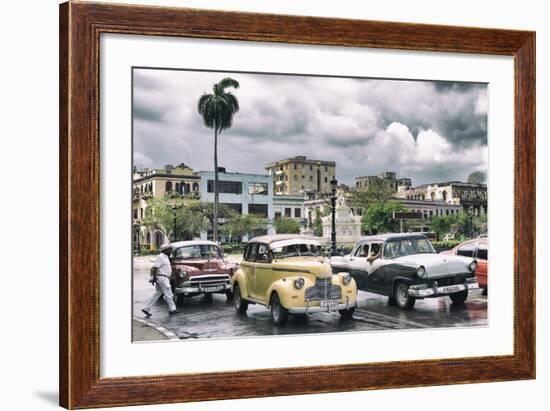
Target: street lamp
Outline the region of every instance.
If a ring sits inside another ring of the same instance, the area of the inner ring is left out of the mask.
[[[473,209],[471,206],[468,210],[469,223],[470,233],[470,238],[473,238]]]
[[[136,253],[139,257],[141,251],[140,238],[140,226],[138,225],[137,224],[135,228],[136,242]]]
[[[336,199],[337,181],[334,177],[330,182],[331,190],[332,194],[330,200],[331,198],[331,255],[336,255]]]
[[[173,219],[173,242],[177,241],[176,230],[176,213],[177,207],[176,205],[172,205]]]

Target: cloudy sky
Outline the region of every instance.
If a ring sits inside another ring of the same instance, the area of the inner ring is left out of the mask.
[[[204,92],[211,93],[212,85],[228,75],[240,82],[240,89],[232,91],[239,100],[240,110],[234,117],[233,127],[221,133],[219,143],[219,164],[231,171],[263,173],[265,163],[303,154],[310,158],[336,161],[338,182],[352,185],[355,176],[379,174],[384,171],[396,171],[400,177],[412,177],[413,185],[448,180],[464,180],[473,171],[487,171],[487,88],[485,84],[345,78],[141,69],[134,69],[133,98],[134,132],[134,164],[139,167],[161,168],[166,164],[186,163],[196,171],[213,169],[213,131],[205,127],[197,109],[197,101]]]

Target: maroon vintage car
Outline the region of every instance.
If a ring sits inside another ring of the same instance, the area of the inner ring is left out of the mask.
[[[202,294],[207,294],[222,293],[231,298],[230,280],[238,266],[230,263],[224,259],[220,246],[214,242],[203,240],[196,241],[183,241],[171,243],[172,251],[170,258],[172,265],[172,275],[170,280],[177,304],[182,304],[184,298]]]

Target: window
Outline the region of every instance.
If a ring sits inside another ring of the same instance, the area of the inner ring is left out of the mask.
[[[260,217],[267,218],[268,214],[268,205],[266,204],[249,204],[248,207],[248,214],[250,215],[254,215]]]
[[[313,170],[313,166],[311,164],[309,167],[310,172],[311,171]]]
[[[239,214],[242,214],[242,204],[240,203],[223,203],[222,205],[229,208],[233,210]]]
[[[174,259],[189,259],[216,258],[220,258],[221,256],[220,250],[217,246],[208,244],[202,245],[194,245],[181,247],[176,249],[174,255]]]
[[[275,211],[274,218],[277,220],[281,218],[281,212],[279,211]]]
[[[298,169],[297,168],[297,164],[294,164],[294,170]]]
[[[294,175],[294,181],[298,181],[298,176],[296,175]]]
[[[138,209],[134,209],[133,212],[133,218],[136,219],[138,218]]]
[[[325,176],[324,178],[324,182],[327,183],[328,181],[328,177]]]
[[[295,208],[294,211],[294,216],[298,218],[301,218],[301,208]]]
[[[242,182],[236,181],[218,181],[218,193],[235,194],[242,194]],[[210,194],[214,192],[214,180],[208,180],[207,185],[207,190]]]
[[[487,260],[488,258],[488,251],[487,244],[480,243],[478,246],[477,257],[478,259],[483,260]]]
[[[198,183],[194,183],[193,186],[193,191],[199,191],[199,187]]]
[[[324,169],[325,170],[323,171],[328,172],[328,168],[325,164]]]
[[[269,251],[266,245],[263,244],[259,244],[258,247],[257,254],[255,260],[256,262],[260,262],[269,263],[270,261]]]
[[[470,242],[463,245],[464,246],[459,247],[457,251],[457,255],[465,256],[468,257],[472,257],[474,256],[475,244],[474,242]]]
[[[310,182],[313,182],[313,176],[310,176]]]
[[[354,254],[354,257],[362,257],[360,258],[367,257],[369,254],[369,245],[367,244],[363,244],[358,246]]]
[[[292,209],[290,208],[285,208],[285,217],[290,218],[291,216]]]
[[[165,184],[165,190],[166,192],[170,192],[172,189],[172,183],[171,181],[167,181]]]
[[[268,184],[266,183],[254,183],[254,182],[248,184],[248,194],[251,195],[268,195]]]
[[[250,262],[254,261],[257,250],[258,244],[251,244],[246,247],[245,252],[243,257],[245,261],[249,261]]]

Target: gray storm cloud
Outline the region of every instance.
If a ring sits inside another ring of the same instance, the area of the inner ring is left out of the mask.
[[[337,179],[343,183],[352,184],[355,176],[375,174],[388,170],[413,178],[413,184],[447,180],[465,180],[473,170],[487,171],[487,88],[485,84],[471,83],[342,78],[234,73],[221,73],[174,70],[134,69],[133,84],[134,164],[140,167],[161,167],[166,164],[188,163],[194,170],[210,170],[213,166],[213,131],[205,128],[197,109],[197,100],[205,92],[210,92],[213,84],[228,75],[239,81],[241,87],[233,93],[239,98],[240,108],[234,119],[233,127],[221,133],[219,150],[220,164],[232,171],[263,173],[265,163],[297,155],[306,155],[311,158],[337,161]]]

